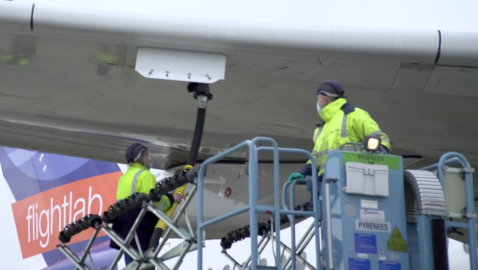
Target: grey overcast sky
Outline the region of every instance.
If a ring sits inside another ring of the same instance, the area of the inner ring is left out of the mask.
[[[14,0],[15,2],[42,3],[64,6],[85,7],[96,9],[178,16],[206,18],[213,17],[219,19],[244,20],[262,22],[273,22],[344,27],[354,26],[359,27],[429,29],[447,31],[457,31],[478,32],[478,17],[475,13],[478,9],[478,1],[474,0],[409,0],[395,1],[373,0],[346,0],[326,1],[300,0],[296,1],[286,0],[231,0],[227,1],[219,0],[203,0],[199,1],[183,0],[168,1],[138,0],[133,1],[115,0],[84,0],[80,1],[48,0]],[[0,247],[1,258],[13,258],[5,263],[12,263],[7,268],[12,270],[23,269],[18,263],[19,253],[16,234],[12,232],[12,224],[3,221],[0,226],[0,237],[3,243]],[[208,241],[204,261],[204,269],[211,267],[215,270],[220,269],[227,264],[231,265],[220,253],[220,247],[218,241]],[[451,240],[449,248],[450,265],[452,270],[469,270],[468,257],[463,251],[461,243]],[[249,241],[245,240],[235,245],[230,252],[241,262],[246,259],[249,254],[242,251],[249,250]],[[179,269],[196,269],[196,251],[187,256],[184,265]],[[10,196],[0,196],[1,213],[9,212],[10,208]],[[298,239],[310,222],[309,220],[298,225]],[[270,244],[265,251],[265,256],[270,263],[273,259]],[[290,229],[282,232],[282,236],[287,243],[290,238]],[[310,262],[314,262],[313,250],[310,246],[307,251]],[[180,241],[172,240],[173,246]]]

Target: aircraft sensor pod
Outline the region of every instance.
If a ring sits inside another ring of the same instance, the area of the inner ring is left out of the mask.
[[[209,53],[151,48],[139,48],[136,60],[135,70],[146,78],[167,80],[182,81],[207,84],[214,83],[225,78],[226,60],[226,56],[218,53]]]

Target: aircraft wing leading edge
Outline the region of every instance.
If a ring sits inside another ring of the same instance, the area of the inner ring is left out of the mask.
[[[2,24],[12,29],[29,32],[33,35],[49,35],[60,36],[66,39],[75,38],[94,40],[101,40],[114,43],[151,47],[163,47],[177,49],[205,51],[220,53],[232,53],[266,55],[281,57],[303,57],[311,59],[318,57],[336,57],[344,59],[357,59],[377,61],[395,61],[409,63],[434,64],[437,60],[437,53],[439,49],[439,34],[437,30],[421,31],[398,29],[335,28],[316,26],[293,25],[249,22],[245,21],[228,21],[209,19],[182,18],[178,16],[162,16],[142,14],[133,14],[83,9],[75,9],[37,4],[1,3],[2,7],[0,15]],[[445,57],[449,54],[457,53],[456,48],[451,46],[439,57]],[[468,60],[476,64],[478,58]]]

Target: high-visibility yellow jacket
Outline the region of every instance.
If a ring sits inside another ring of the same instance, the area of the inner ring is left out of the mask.
[[[137,192],[149,194],[150,190],[154,188],[156,184],[156,178],[146,167],[139,163],[131,163],[126,171],[119,179],[117,190],[117,200],[123,199]],[[154,230],[154,228],[159,218],[149,211],[147,211],[136,231],[141,246],[143,250],[146,250]],[[125,239],[138,216],[141,210],[140,208],[135,208],[119,216],[114,220],[112,228],[118,235]],[[170,210],[169,209],[174,202],[174,199],[170,193],[162,196],[160,201],[154,205],[164,211]],[[120,247],[113,241],[110,242],[110,247],[117,249]],[[137,248],[136,241],[132,240],[130,244],[133,248]]]
[[[117,200],[123,199],[137,192],[142,193],[149,194],[150,190],[154,188],[156,184],[156,178],[146,167],[139,163],[131,163],[127,171],[123,174],[119,180],[117,190]],[[163,195],[160,201],[154,204],[165,212],[170,208],[172,204],[169,200],[167,195]]]
[[[319,172],[319,176],[324,173],[329,151],[339,149],[344,143],[358,143],[363,141],[365,137],[373,135],[381,137],[381,145],[387,148],[388,151],[391,151],[391,147],[389,137],[381,131],[377,123],[371,117],[369,113],[359,108],[354,107],[347,103],[346,99],[340,98],[324,107],[319,114],[325,123],[316,129],[313,138],[314,146],[312,154],[316,160],[316,165]],[[362,146],[354,145],[344,145],[341,150],[350,151],[359,151]],[[311,164],[310,160],[306,163]]]

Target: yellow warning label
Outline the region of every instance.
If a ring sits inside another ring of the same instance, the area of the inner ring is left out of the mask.
[[[387,246],[388,250],[395,251],[403,252],[407,252],[407,247],[406,243],[399,230],[397,226],[396,226],[393,231],[387,243]]]

